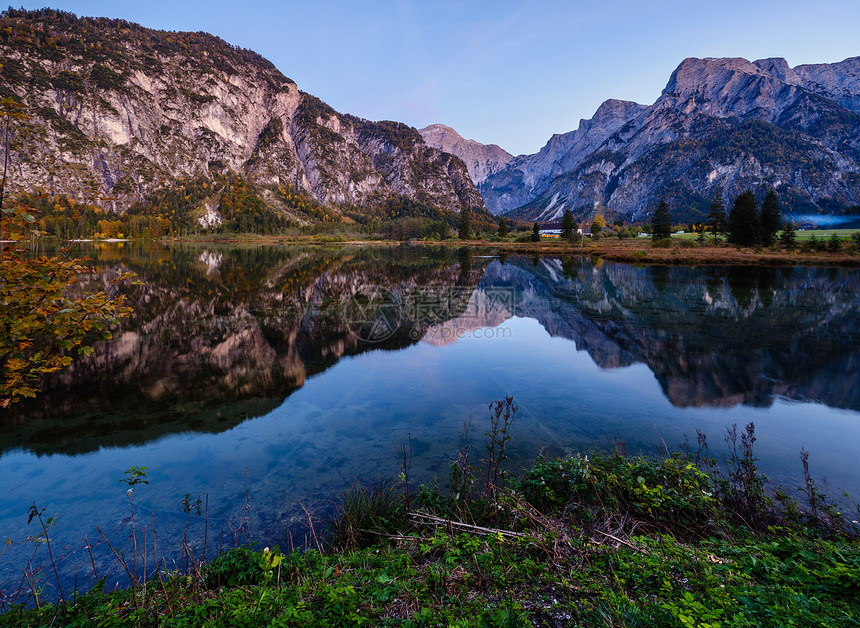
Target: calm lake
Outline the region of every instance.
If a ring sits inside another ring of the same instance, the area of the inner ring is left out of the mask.
[[[20,541],[40,531],[26,520],[31,503],[59,517],[50,534],[63,576],[83,590],[90,586],[90,557],[83,540],[90,540],[100,575],[125,585],[125,574],[101,539],[100,530],[117,548],[128,547],[131,506],[122,477],[132,465],[149,468],[133,494],[137,529],[154,527],[169,562],[187,525],[199,553],[205,525],[210,553],[249,540],[287,548],[288,529],[300,543],[307,530],[305,509],[320,519],[330,513],[332,500],[352,482],[395,478],[399,472],[398,446],[412,438],[414,482],[445,481],[467,419],[472,416],[471,443],[482,449],[489,402],[513,394],[518,405],[508,468],[515,473],[538,455],[584,452],[622,440],[631,452],[653,453],[705,432],[715,457],[724,454],[726,426],[755,422],[761,468],[775,482],[795,489],[801,482],[800,448],[809,449],[812,475],[826,478],[835,498],[845,491],[860,499],[860,271],[847,269],[635,266],[577,258],[493,256],[481,251],[411,247],[338,248],[183,246],[124,243],[84,249],[99,270],[88,286],[105,285],[118,269],[134,271],[141,284],[122,287],[134,312],[108,342],[95,344],[95,353],[48,381],[39,399],[0,413],[0,539],[15,541],[0,558],[0,590],[15,593],[35,545]],[[52,590],[50,565],[37,576],[44,589]],[[208,518],[195,513],[198,497],[204,510],[208,494]],[[41,548],[33,565],[48,560]]]

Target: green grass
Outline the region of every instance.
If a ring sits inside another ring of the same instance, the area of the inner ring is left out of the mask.
[[[701,437],[696,452],[689,446],[662,458],[631,456],[622,450],[536,460],[535,464],[494,492],[481,485],[485,470],[471,467],[467,448],[452,465],[452,484],[468,494],[445,494],[433,483],[409,498],[421,514],[406,515],[403,489],[391,484],[348,488],[332,525],[334,543],[284,556],[279,550],[234,549],[187,573],[167,572],[134,589],[103,594],[100,586],[65,606],[45,605],[38,609],[17,607],[0,616],[0,626],[222,626],[612,626],[734,628],[799,626],[842,627],[860,626],[860,538],[807,473],[802,505],[774,491],[757,471],[753,425],[728,439],[739,446],[730,450],[724,471],[718,471]],[[374,532],[357,539],[355,531]]]
[[[834,234],[846,238],[850,238],[852,234],[860,232],[860,229],[816,229],[805,231],[797,230],[796,233],[797,240],[803,240],[811,238],[813,234],[818,238],[827,237]],[[696,240],[698,233],[694,232],[686,232],[683,234],[677,234],[673,233],[671,237],[674,240]],[[713,236],[707,232],[708,242],[712,240]],[[725,241],[725,236],[720,239]]]
[[[809,240],[814,234],[816,238],[828,237],[834,234],[846,238],[850,238],[855,233],[860,233],[860,229],[817,229],[813,230],[804,231],[798,230],[796,233],[798,240]]]

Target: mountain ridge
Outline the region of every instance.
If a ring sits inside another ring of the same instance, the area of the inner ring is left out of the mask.
[[[262,211],[273,211],[297,225],[323,220],[365,219],[368,210],[377,211],[390,199],[406,199],[429,214],[456,214],[466,208],[479,213],[485,208],[462,160],[427,145],[415,129],[399,122],[374,122],[339,112],[304,91],[259,54],[233,46],[210,34],[156,31],[122,20],[83,18],[56,10],[27,11],[10,9],[0,14],[0,96],[10,96],[26,105],[30,118],[13,130],[12,165],[18,175],[10,182],[12,191],[42,190],[53,195],[71,195],[84,202],[107,197],[109,208],[120,213],[135,203],[152,204],[153,194],[178,189],[178,179],[196,179],[209,191],[205,201],[185,209],[189,225],[213,210],[225,220],[219,189],[237,177],[247,181],[247,194]]]
[[[836,64],[809,64],[790,68],[785,59],[693,58],[684,59],[672,73],[660,97],[650,106],[631,104],[621,110],[614,99],[604,102],[591,119],[582,121],[576,131],[554,135],[537,154],[517,157],[478,185],[490,212],[528,220],[557,218],[568,208],[582,219],[603,212],[631,220],[646,220],[651,207],[663,196],[674,202],[676,219],[702,220],[713,195],[718,191],[728,199],[747,189],[775,188],[786,203],[799,212],[833,212],[860,205],[860,57],[852,57]],[[613,112],[611,128],[594,123],[606,117],[604,107]]]

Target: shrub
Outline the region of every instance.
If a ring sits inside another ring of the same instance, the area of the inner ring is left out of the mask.
[[[664,238],[662,239],[654,240],[651,244],[652,248],[672,248],[672,242],[671,238]]]
[[[595,452],[589,457],[575,456],[552,460],[538,459],[533,468],[527,471],[519,486],[528,502],[546,510],[557,511],[569,504],[577,504],[583,515],[591,507],[629,513],[639,518],[687,527],[701,528],[714,513],[713,485],[710,476],[678,453],[663,460],[629,456],[617,451],[611,454]]]
[[[267,567],[265,557],[268,552],[261,554],[259,551],[244,547],[240,547],[228,551],[204,567],[204,574],[208,587],[213,588],[224,585],[228,586],[257,585],[265,583],[270,577]]]

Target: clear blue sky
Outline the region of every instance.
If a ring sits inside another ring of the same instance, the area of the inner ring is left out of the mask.
[[[860,54],[860,0],[742,0],[700,2],[695,0],[511,1],[354,0],[350,1],[176,1],[57,0],[49,5],[81,15],[116,17],[164,30],[206,31],[266,56],[302,89],[319,97],[338,110],[374,120],[392,118],[420,128],[437,121],[454,127],[465,137],[499,145],[514,154],[535,152],[554,134],[575,129],[581,118],[589,118],[604,99],[619,98],[650,104],[659,96],[673,69],[687,56],[785,57],[790,64],[833,62]],[[23,3],[26,9],[46,6],[44,1]]]

